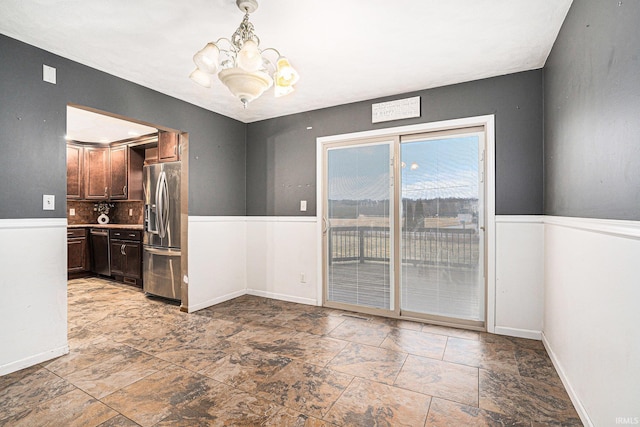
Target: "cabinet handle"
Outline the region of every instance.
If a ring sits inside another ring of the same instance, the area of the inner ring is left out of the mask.
[[[122,255],[126,255],[125,250],[125,246],[127,245],[123,244],[121,246],[121,253]]]
[[[123,194],[126,195],[127,193],[127,185],[124,185],[123,188]]]
[[[173,148],[174,156],[177,155],[177,145],[174,145],[174,150]]]
[[[104,195],[107,196],[108,192],[108,187],[105,186]]]

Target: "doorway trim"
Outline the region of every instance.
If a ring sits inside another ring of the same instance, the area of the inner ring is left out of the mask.
[[[320,137],[316,138],[316,200],[317,214],[316,219],[317,235],[317,305],[323,305],[323,241],[322,237],[323,227],[322,212],[324,212],[324,203],[323,199],[324,189],[323,172],[325,168],[323,150],[325,144],[340,141],[361,139],[391,137],[398,134],[443,131],[457,128],[483,126],[486,134],[485,170],[486,192],[485,196],[486,212],[486,273],[487,277],[486,314],[486,330],[491,333],[495,333],[495,319],[496,275],[495,248],[496,244],[495,225],[495,115],[486,115],[388,128]]]

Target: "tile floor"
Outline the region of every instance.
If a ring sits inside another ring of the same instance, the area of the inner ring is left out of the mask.
[[[210,425],[257,426],[435,426],[502,425],[517,426],[582,425],[544,349],[540,342],[368,316],[363,320],[341,311],[246,296],[191,314],[181,313],[176,306],[144,297],[140,290],[112,282],[94,278],[69,281],[69,354],[0,378],[0,426],[206,426]]]

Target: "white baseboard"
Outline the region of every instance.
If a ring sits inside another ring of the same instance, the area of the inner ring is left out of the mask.
[[[568,379],[565,372],[556,355],[550,345],[543,331],[542,336],[542,341],[547,352],[563,384],[579,416],[583,424],[588,427],[594,427],[593,423],[588,415],[586,410],[582,404],[575,391]]]
[[[12,373],[35,365],[58,357],[69,353],[69,349],[68,344],[64,346],[60,347],[37,354],[24,359],[9,363],[0,367],[0,376]]]
[[[495,334],[523,338],[537,340],[542,340],[542,332],[540,331],[521,329],[507,327],[495,326]]]
[[[239,297],[246,294],[245,290],[240,290],[212,299],[193,305],[187,306],[187,312],[190,313],[203,309],[207,308],[220,303]]]
[[[299,297],[289,295],[270,292],[259,290],[247,289],[246,293],[250,295],[268,298],[280,300],[290,302],[303,304],[308,305],[318,305],[315,299]]]

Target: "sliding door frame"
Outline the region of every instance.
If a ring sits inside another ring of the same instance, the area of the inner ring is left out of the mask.
[[[317,304],[322,305],[325,301],[325,265],[323,253],[326,249],[324,236],[325,226],[323,218],[325,207],[326,185],[324,172],[326,168],[325,146],[340,143],[350,144],[365,140],[392,140],[404,134],[429,133],[468,128],[480,126],[484,128],[485,136],[484,180],[485,184],[485,264],[486,286],[484,327],[479,327],[473,322],[452,323],[445,318],[440,319],[436,316],[431,316],[427,321],[423,318],[413,318],[406,315],[400,316],[385,310],[358,308],[362,313],[378,314],[393,318],[408,320],[414,320],[449,326],[465,327],[477,330],[485,330],[491,333],[495,332],[495,297],[496,293],[495,268],[495,115],[487,115],[413,125],[396,127],[322,137],[317,138],[316,144],[317,200],[317,268]],[[396,293],[394,297],[396,309],[400,298],[397,292],[399,271],[398,266],[399,260],[395,260],[393,284]],[[395,245],[399,239],[399,221],[395,221],[394,225]],[[399,177],[395,173],[393,185],[398,185]],[[394,217],[398,214],[399,206],[394,206]],[[399,153],[395,151],[394,162],[398,161]],[[399,144],[394,144],[398,150]]]

